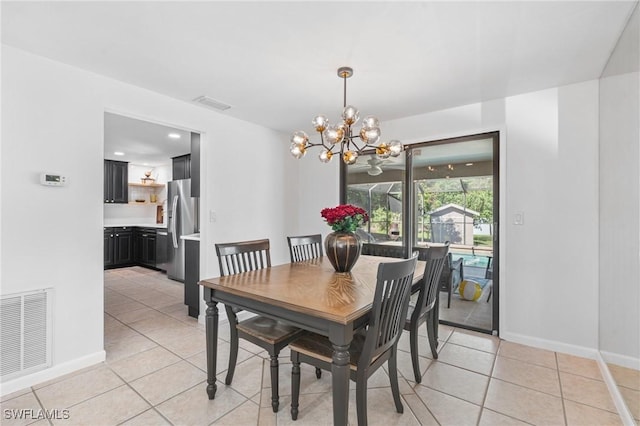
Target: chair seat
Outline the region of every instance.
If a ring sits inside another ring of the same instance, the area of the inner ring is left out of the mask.
[[[259,316],[254,316],[237,324],[238,331],[254,337],[263,341],[271,345],[276,345],[297,337],[303,330],[285,323],[270,318]]]
[[[327,337],[310,332],[303,332],[300,337],[289,344],[290,350],[330,363],[332,362],[333,348],[331,343]],[[360,358],[366,337],[366,333],[355,333],[349,349],[350,357],[350,366],[351,370],[356,370],[358,362]]]

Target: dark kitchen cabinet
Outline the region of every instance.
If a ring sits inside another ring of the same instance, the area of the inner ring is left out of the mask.
[[[172,158],[172,180],[191,179],[191,155],[189,154],[188,154]]]
[[[105,268],[126,266],[134,264],[133,248],[133,232],[131,227],[112,227],[110,228],[104,228],[104,254]]]
[[[155,268],[157,260],[156,257],[156,230],[151,228],[136,228],[135,235],[136,263],[140,265]]]
[[[184,302],[188,307],[188,315],[198,319],[200,302],[201,299],[199,290],[200,286],[198,285],[199,279],[199,249],[200,241],[192,240],[185,240],[185,269],[184,292]]]
[[[128,163],[124,162],[109,160],[104,160],[104,203],[128,203]]]

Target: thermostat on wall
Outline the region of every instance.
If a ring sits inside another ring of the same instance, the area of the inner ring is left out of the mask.
[[[49,186],[62,186],[66,185],[67,177],[62,175],[50,173],[42,173],[40,176],[40,181],[42,185]]]

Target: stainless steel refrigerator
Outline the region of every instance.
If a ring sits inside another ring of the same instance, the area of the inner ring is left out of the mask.
[[[168,182],[168,197],[167,201],[168,215],[168,255],[167,274],[168,278],[179,281],[184,282],[185,266],[185,241],[179,237],[192,234],[198,232],[199,225],[198,220],[198,198],[191,197],[191,179],[183,179]]]

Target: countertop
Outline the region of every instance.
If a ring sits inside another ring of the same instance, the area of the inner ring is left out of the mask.
[[[194,234],[184,235],[180,237],[180,239],[185,240],[200,241],[200,233],[196,233]]]
[[[167,225],[166,224],[146,223],[134,223],[126,222],[128,223],[118,222],[113,222],[115,223],[103,224],[104,227],[143,227],[147,228],[166,229]]]

